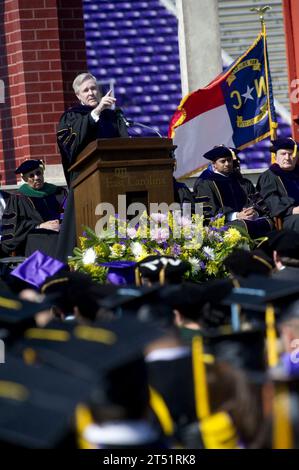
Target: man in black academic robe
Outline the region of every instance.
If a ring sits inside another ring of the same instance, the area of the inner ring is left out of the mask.
[[[111,108],[117,100],[111,96],[111,89],[105,96],[101,97],[98,85],[95,77],[89,73],[82,73],[76,77],[73,83],[73,89],[79,101],[79,103],[64,112],[59,121],[57,133],[57,141],[61,156],[65,176],[68,186],[70,187],[71,182],[78,174],[75,172],[69,172],[69,168],[74,164],[79,153],[90,143],[100,138],[128,137],[127,129],[120,110],[112,110]],[[71,187],[65,214],[65,219],[60,234],[56,257],[64,261],[68,255],[71,255],[76,243],[76,235],[74,201],[73,191]]]
[[[2,250],[6,253],[15,252],[21,255],[29,256],[36,250],[40,250],[51,256],[55,255],[58,236],[61,221],[67,196],[66,190],[55,185],[44,182],[44,163],[40,160],[31,160],[24,161],[14,172],[21,174],[25,183],[19,188],[18,193],[9,199],[4,212],[2,222]]]
[[[272,222],[267,216],[260,198],[251,182],[247,179],[243,177],[239,171],[234,169],[234,162],[237,158],[237,150],[222,146],[217,146],[203,156],[212,162],[212,167],[205,170],[196,181],[194,187],[194,193],[195,201],[203,204],[204,218],[208,220],[220,213],[224,215],[227,223],[244,228],[252,238],[257,238],[263,236],[271,230],[272,226]]]
[[[299,167],[297,164],[298,159],[297,144],[294,140],[290,138],[285,139],[278,139],[272,142],[272,147],[270,150],[276,153],[276,163],[272,164],[269,169],[260,176],[257,185],[258,192],[260,192],[269,208],[272,217],[278,217],[281,219],[283,228],[294,230],[299,233]]]

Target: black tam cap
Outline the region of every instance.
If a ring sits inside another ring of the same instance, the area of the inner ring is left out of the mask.
[[[15,174],[25,174],[31,171],[33,171],[40,167],[41,167],[43,170],[45,166],[43,160],[29,159],[27,160],[26,160],[15,170]]]
[[[225,145],[222,145],[215,147],[203,155],[206,159],[213,161],[215,161],[220,158],[224,158],[231,157],[235,160],[239,151],[237,149],[224,146]]]
[[[281,149],[296,151],[296,154],[294,155],[295,157],[297,153],[297,149],[299,144],[295,140],[290,137],[288,138],[284,138],[278,139],[271,141],[272,145],[270,148],[271,153],[272,152],[276,152]]]

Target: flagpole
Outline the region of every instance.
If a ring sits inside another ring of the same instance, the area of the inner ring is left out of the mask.
[[[271,140],[275,140],[277,137],[277,123],[272,120],[272,116],[270,102],[269,72],[268,63],[267,44],[266,39],[267,35],[266,30],[266,26],[264,18],[264,14],[268,11],[272,9],[272,7],[268,5],[262,7],[256,8],[251,8],[250,11],[255,11],[259,16],[261,24],[261,30],[263,38],[264,46],[264,52],[265,72],[265,76],[267,92],[267,100],[269,120],[270,136]],[[275,162],[275,155],[273,152],[271,155],[271,162]]]

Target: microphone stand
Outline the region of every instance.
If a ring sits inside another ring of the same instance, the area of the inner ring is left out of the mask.
[[[159,131],[158,131],[154,128],[139,122],[134,121],[130,121],[129,124],[130,127],[137,126],[150,130],[155,133],[161,138],[163,138]]]

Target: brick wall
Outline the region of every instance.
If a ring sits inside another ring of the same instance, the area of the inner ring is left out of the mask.
[[[0,103],[1,122],[0,127],[0,171],[3,183],[11,184],[15,183],[14,169],[25,158],[44,158],[47,163],[60,163],[60,158],[56,144],[56,128],[60,115],[75,100],[70,88],[75,75],[86,69],[86,60],[82,0],[11,0],[7,0],[0,5],[0,78],[4,84],[4,102]]]

